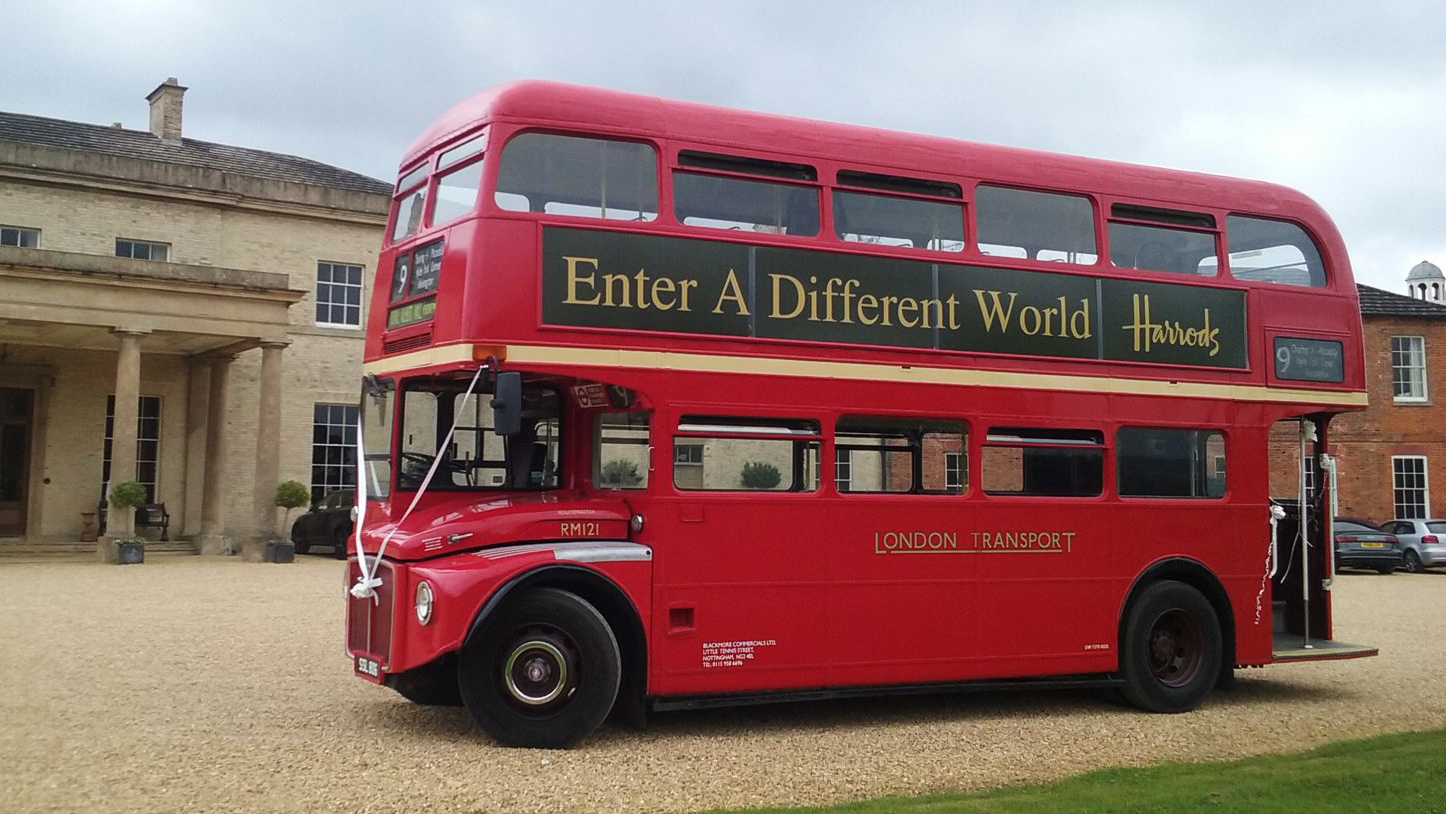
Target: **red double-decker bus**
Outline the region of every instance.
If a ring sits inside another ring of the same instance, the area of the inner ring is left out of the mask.
[[[426,130],[404,158],[367,326],[358,535],[349,565],[348,648],[358,674],[422,703],[461,699],[484,730],[503,743],[556,748],[580,740],[613,712],[920,688],[1104,684],[1149,711],[1189,711],[1238,667],[1375,653],[1332,640],[1328,496],[1310,483],[1290,495],[1269,495],[1268,437],[1289,430],[1309,459],[1328,467],[1330,417],[1365,405],[1360,317],[1347,254],[1329,218],[1305,196],[1274,185],[700,106],[544,82],[493,88],[458,105]]]

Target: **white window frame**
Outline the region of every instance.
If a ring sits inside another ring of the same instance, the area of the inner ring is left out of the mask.
[[[835,469],[834,478],[836,491],[841,493],[850,491],[852,479],[852,462],[847,450],[839,450],[835,449]]]
[[[1427,376],[1424,337],[1415,335],[1394,335],[1390,337],[1391,345],[1391,363],[1393,400],[1398,403],[1423,403],[1428,401],[1429,395]],[[1419,394],[1411,393],[1403,395],[1397,392],[1398,386],[1397,371],[1412,371],[1418,376]],[[1396,361],[1398,340],[1407,341],[1407,346],[1402,352],[1411,357],[1406,365],[1398,365]]]
[[[140,394],[137,402],[135,464],[136,470],[122,480],[133,480],[148,488],[149,502],[159,502],[162,454],[160,449],[164,435],[163,423],[164,415],[161,396]],[[104,434],[102,472],[103,476],[102,491],[102,500],[108,500],[110,487],[115,480],[115,475],[112,471],[112,459],[115,394],[107,394],[106,420],[112,426]],[[145,408],[148,403],[155,404],[156,436],[152,438],[142,432]],[[154,460],[142,456],[142,446],[147,440],[155,443]],[[140,467],[148,463],[153,466],[153,480],[141,480]]]
[[[357,309],[358,314],[357,323],[337,322],[321,319],[318,314],[315,323],[319,327],[326,327],[358,330],[362,328],[365,315],[364,291],[365,275],[365,266],[360,264],[318,260],[315,280],[314,305],[317,310],[325,306],[329,313],[336,308],[346,309],[352,307]],[[337,269],[356,270],[358,282],[354,284],[344,281],[339,283],[333,279],[321,280],[323,266],[327,268],[328,276],[332,276]],[[329,295],[333,292],[342,293],[342,300],[338,301],[330,296],[325,300],[321,297],[325,285]],[[356,291],[356,306],[346,301],[345,292],[352,289]]]
[[[1411,455],[1405,456],[1391,456],[1391,480],[1393,495],[1393,511],[1397,519],[1425,519],[1430,517],[1429,478],[1429,469],[1427,456]],[[1397,474],[1407,474],[1398,472],[1397,461],[1420,461],[1421,486],[1419,487],[1421,494],[1421,514],[1417,516],[1407,516],[1401,512],[1401,508],[1404,504],[1396,499],[1396,493],[1408,489],[1414,490],[1418,487],[1405,487],[1398,484]]]
[[[41,230],[36,228],[24,227],[0,224],[0,246],[7,246],[19,248],[40,248],[40,242]],[[25,246],[24,234],[33,235],[33,246]],[[3,240],[5,233],[13,233],[15,242],[10,242]]]
[[[962,490],[963,486],[963,452],[944,452],[945,488],[951,490],[955,489]]]

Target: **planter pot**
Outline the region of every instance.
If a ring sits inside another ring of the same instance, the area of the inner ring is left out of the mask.
[[[288,541],[271,541],[266,544],[264,561],[271,563],[290,563],[294,561],[295,549],[294,545]]]
[[[117,562],[122,565],[129,564],[140,564],[144,562],[144,544],[139,542],[133,542],[131,543],[120,543],[116,544],[117,556]]]

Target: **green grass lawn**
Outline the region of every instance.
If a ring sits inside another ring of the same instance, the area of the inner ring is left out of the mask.
[[[993,814],[1028,814],[1114,812],[1249,812],[1253,814],[1340,812],[1407,812],[1414,814],[1446,811],[1446,729],[1330,744],[1307,752],[1215,763],[1175,764],[1142,769],[1108,769],[1045,785],[1004,788],[986,792],[913,798],[887,798],[818,809],[767,809],[763,811],[823,811],[847,814],[986,812]]]

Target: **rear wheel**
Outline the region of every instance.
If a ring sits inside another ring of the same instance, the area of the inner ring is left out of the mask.
[[[309,551],[309,543],[305,541],[304,537],[297,527],[293,525],[291,536],[296,555],[306,555]]]
[[[1388,564],[1384,565],[1380,565],[1376,567],[1377,572],[1382,575],[1386,575],[1393,574],[1396,570],[1396,566],[1393,564]]]
[[[1154,712],[1175,713],[1191,710],[1200,704],[1221,675],[1222,643],[1219,623],[1212,607],[1200,592],[1185,583],[1166,580],[1151,584],[1138,595],[1128,612],[1122,644],[1121,671],[1126,682],[1123,693],[1132,704]]]
[[[1407,549],[1403,555],[1403,564],[1406,571],[1410,573],[1421,573],[1424,569],[1422,561],[1418,552],[1413,549]]]
[[[547,588],[530,591],[499,609],[462,650],[458,679],[464,704],[482,729],[504,745],[537,748],[562,748],[572,745],[596,729],[612,709],[620,685],[621,659],[616,637],[601,614],[587,601],[568,591]]]

